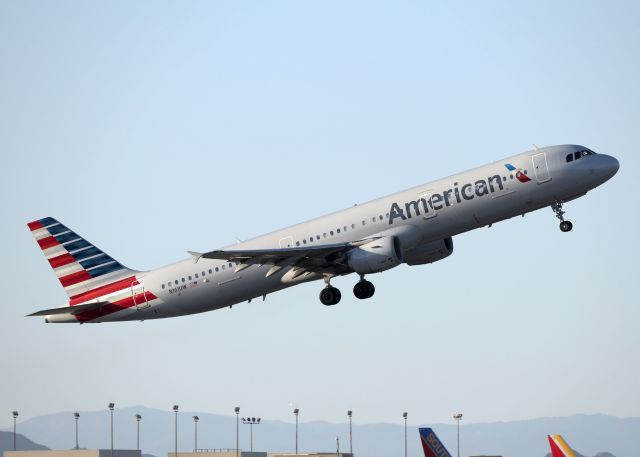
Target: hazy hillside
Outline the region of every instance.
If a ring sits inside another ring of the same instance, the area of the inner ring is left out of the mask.
[[[549,452],[546,434],[562,434],[569,443],[583,454],[590,457],[605,451],[610,452],[616,457],[637,457],[640,453],[640,418],[624,419],[601,415],[578,415],[567,417],[539,419],[520,421],[461,425],[461,456],[476,455],[502,455],[506,457],[543,457]],[[117,409],[114,414],[114,443],[117,448],[136,448],[136,423],[134,415],[139,412],[143,417],[141,424],[141,447],[143,452],[163,457],[173,448],[174,417],[172,412],[139,407]],[[179,450],[192,450],[194,433],[192,417],[195,413],[201,418],[198,426],[199,448],[235,448],[236,434],[235,417],[197,412],[180,412],[179,417]],[[353,424],[354,453],[358,457],[396,457],[403,452],[404,437],[402,424]],[[66,412],[33,418],[18,424],[18,430],[33,439],[55,449],[71,449],[75,443],[73,412]],[[348,424],[335,424],[323,422],[301,422],[299,428],[299,447],[301,451],[318,451],[331,452],[335,450],[335,437],[340,435],[341,449],[348,450]],[[263,420],[262,424],[254,427],[254,450],[275,451],[293,451],[295,431],[293,423]],[[81,412],[80,427],[80,446],[85,447],[109,447],[109,415],[107,410],[94,412]],[[451,453],[455,454],[455,424],[429,424],[439,435]],[[409,457],[422,457],[416,424],[409,427]],[[249,450],[249,426],[240,424],[240,447]]]
[[[43,446],[32,441],[26,437],[19,433],[18,433],[16,437],[16,446],[17,450],[45,450],[49,448]],[[0,431],[0,454],[5,451],[13,450],[13,432]]]

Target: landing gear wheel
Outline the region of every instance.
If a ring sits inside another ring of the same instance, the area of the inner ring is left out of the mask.
[[[331,306],[337,304],[341,299],[341,294],[340,290],[332,286],[326,286],[320,293],[320,301],[326,306]]]
[[[357,299],[366,299],[370,298],[374,295],[375,291],[375,287],[370,281],[362,280],[354,285],[353,292]]]
[[[562,221],[559,226],[561,231],[564,232],[568,232],[572,230],[572,223],[569,221]]]
[[[556,202],[550,206],[554,212],[556,216],[561,222],[559,225],[561,232],[568,232],[572,230],[572,223],[569,221],[565,221],[564,217],[563,217],[565,213],[562,209],[563,204],[559,202]]]

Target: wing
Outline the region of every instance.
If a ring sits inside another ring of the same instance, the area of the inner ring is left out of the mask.
[[[72,306],[64,306],[62,307],[43,310],[27,315],[27,317],[36,316],[42,316],[60,314],[70,314],[75,315],[87,311],[91,311],[102,307],[106,305],[110,304],[110,302],[96,302],[87,304]]]
[[[354,242],[303,247],[247,250],[217,250],[205,253],[189,252],[196,263],[200,258],[225,260],[236,263],[236,272],[242,271],[252,265],[272,265],[265,275],[267,278],[286,267],[295,267],[294,278],[306,273],[323,272],[338,274],[348,269],[346,261],[346,253],[352,249],[376,238],[365,239]]]

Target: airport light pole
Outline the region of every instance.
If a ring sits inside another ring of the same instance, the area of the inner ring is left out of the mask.
[[[244,418],[245,417],[242,418],[243,424],[250,425],[250,452],[253,452],[253,435],[252,431],[253,425],[259,425],[261,421],[261,418],[250,417]]]
[[[195,434],[194,439],[194,452],[197,452],[198,446],[197,440],[198,442],[197,426],[199,419],[199,418],[196,414],[194,417],[193,415],[194,427]]]
[[[13,410],[15,411],[12,411],[13,421],[13,450],[16,451],[17,449],[17,439],[16,441],[17,433],[16,424],[17,418],[19,415],[18,411]]]
[[[81,415],[77,412],[74,412],[75,426],[75,449],[77,450],[79,449],[78,432],[78,424],[80,416]]]
[[[178,449],[178,430],[177,426],[178,418],[179,405],[173,405],[173,409],[175,418],[174,424],[175,440],[175,445],[174,449],[175,453],[174,456],[177,457]]]
[[[108,406],[110,413],[110,453],[111,457],[113,457],[113,447],[114,449],[113,440],[113,413],[115,405],[114,403],[109,403]]]
[[[408,414],[407,412],[403,412],[404,426],[404,456],[407,457],[407,418]]]
[[[463,415],[462,413],[456,413],[452,416],[457,422],[457,457],[461,456],[460,455],[460,420],[462,419]]]
[[[349,418],[349,437],[350,451],[351,457],[353,457],[352,437],[352,412],[350,409],[347,413],[347,414]]]
[[[295,454],[298,454],[298,424],[299,408],[294,408],[293,412],[295,416]]]
[[[135,449],[139,450],[140,448],[140,423],[142,419],[142,416],[139,414],[135,414],[135,417],[137,425],[137,448]]]
[[[240,407],[236,406],[234,409],[234,413],[235,412],[237,417],[236,426],[236,457],[239,457],[239,417]]]

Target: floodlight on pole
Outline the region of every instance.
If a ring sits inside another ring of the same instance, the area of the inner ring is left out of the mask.
[[[298,424],[299,408],[294,408],[293,412],[295,416],[295,454],[298,454]]]
[[[259,425],[261,422],[261,418],[250,417],[244,418],[243,416],[242,420],[243,424],[248,425],[250,425],[250,452],[253,452],[253,436],[252,429],[254,425]]]
[[[407,412],[403,412],[404,426],[404,456],[407,457],[407,418],[408,414]]]
[[[175,418],[174,424],[175,424],[174,428],[175,438],[175,445],[174,449],[175,453],[175,457],[177,457],[178,449],[178,432],[177,425],[178,417],[179,405],[173,405],[173,409]]]
[[[194,439],[194,452],[197,452],[198,446],[198,434],[197,429],[198,421],[200,420],[198,416],[196,415],[193,416],[195,434]]]
[[[352,437],[352,411],[350,410],[346,412],[349,418],[349,436],[350,452],[351,456],[353,456]]]
[[[17,427],[16,425],[17,419],[19,415],[18,411],[14,410],[13,412],[12,410],[13,424],[13,450],[16,451],[17,449],[17,438],[16,440],[17,434]]]
[[[77,450],[79,449],[78,430],[78,424],[80,416],[81,415],[77,412],[74,412],[75,426],[75,449]]]
[[[108,406],[110,413],[110,453],[111,457],[113,457],[113,450],[114,446],[113,441],[114,443],[113,434],[113,412],[115,407],[115,403],[109,403]]]
[[[457,422],[457,457],[461,456],[460,455],[460,422],[464,414],[460,413],[456,413],[452,416]]]
[[[135,449],[139,450],[140,448],[140,423],[142,419],[142,416],[139,414],[135,414],[135,417],[137,425],[137,448]]]
[[[239,418],[240,408],[241,407],[237,406],[233,409],[237,417],[236,426],[236,457],[239,457]]]

